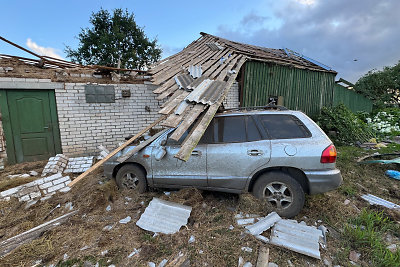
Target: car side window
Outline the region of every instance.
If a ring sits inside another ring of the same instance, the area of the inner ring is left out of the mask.
[[[246,116],[246,125],[247,137],[247,141],[257,141],[262,139],[261,135],[255,123],[253,118],[250,116]]]
[[[214,140],[218,143],[247,142],[246,133],[245,116],[228,116],[226,117],[218,117],[214,119]]]
[[[185,130],[185,132],[178,141],[172,140],[174,139],[169,138],[172,134],[174,132],[169,133],[168,136],[167,141],[167,145],[172,146],[176,146],[181,145],[187,136],[188,134],[192,129],[194,124],[192,124],[186,132]],[[199,142],[199,144],[203,144],[210,143],[211,141],[212,134],[211,133],[212,129],[212,125],[211,122],[209,126],[206,130],[206,131],[202,137]]]
[[[278,114],[266,114],[262,115],[257,116],[259,117],[261,123],[271,138],[272,139],[283,139],[304,138],[311,137],[311,133],[303,123],[299,119],[292,115]]]

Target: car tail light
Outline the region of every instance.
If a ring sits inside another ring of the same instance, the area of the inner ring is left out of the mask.
[[[337,156],[337,152],[335,147],[334,145],[330,145],[322,152],[321,159],[321,163],[335,163],[336,161]]]

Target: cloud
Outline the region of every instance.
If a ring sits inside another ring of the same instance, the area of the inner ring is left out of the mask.
[[[181,51],[184,47],[174,47],[167,45],[162,45],[162,58],[165,58],[172,55],[177,53]]]
[[[30,50],[31,49],[34,52],[40,55],[52,57],[59,59],[64,59],[59,55],[56,53],[57,49],[49,47],[43,47],[34,42],[29,38],[28,37],[26,44]]]
[[[267,1],[265,5],[271,15],[267,22],[279,21],[277,28],[266,25],[255,28],[249,25],[248,21],[258,21],[262,11],[252,12],[244,15],[238,26],[226,25],[219,25],[216,35],[241,42],[274,48],[289,48],[325,64],[339,72],[337,78],[341,77],[354,82],[361,76],[372,69],[380,69],[384,66],[396,64],[400,58],[400,51],[398,47],[400,40],[400,21],[397,16],[400,9],[400,1],[392,0],[383,1],[367,0],[356,0],[352,1],[344,0],[329,1],[315,0],[311,1],[295,0],[285,0],[274,6],[274,1]]]

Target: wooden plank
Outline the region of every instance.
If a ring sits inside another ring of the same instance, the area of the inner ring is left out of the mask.
[[[184,117],[187,111],[189,111],[191,108],[190,104],[189,106],[187,106],[183,113],[179,115],[173,114],[172,114],[160,125],[168,127],[173,128],[177,127]],[[192,106],[194,106],[193,104]]]
[[[44,232],[52,229],[64,222],[70,217],[78,212],[78,210],[71,212],[49,221],[33,228],[27,231],[10,238],[0,243],[0,257],[4,256],[16,248],[21,245],[29,242],[37,238]]]
[[[162,100],[169,96],[171,94],[172,94],[179,89],[179,86],[176,84],[173,85],[161,94],[155,98],[158,100]],[[179,91],[181,91],[180,89]]]
[[[130,151],[127,152],[123,155],[116,160],[121,163],[125,161],[133,155],[138,152],[152,142],[157,138],[164,132],[162,131],[159,132],[150,138],[140,143],[140,144]]]
[[[176,106],[180,104],[186,97],[186,96],[190,93],[182,90],[182,93],[173,100],[167,105],[159,111],[159,113],[164,114],[168,114],[173,110],[174,110]]]
[[[224,81],[226,76],[228,75],[228,71],[232,70],[236,63],[239,62],[242,58],[242,56],[238,56],[240,57],[236,57],[233,61],[231,61],[228,67],[224,69],[215,77],[217,81]],[[238,70],[237,73],[239,72]]]
[[[205,107],[205,105],[201,104],[196,104],[193,108],[185,117],[183,121],[180,126],[176,129],[170,137],[172,139],[176,141],[178,141],[185,132],[192,124],[196,119],[203,111]]]
[[[184,91],[182,90],[176,90],[170,98],[164,103],[159,107],[163,108],[172,102],[173,98],[174,99]]]
[[[171,86],[175,84],[176,84],[175,79],[170,79],[172,80],[169,80],[165,83],[158,87],[158,88],[152,91],[154,92],[152,93],[159,94],[166,90]]]
[[[237,75],[240,68],[244,63],[247,59],[247,57],[243,57],[237,64],[235,69],[236,73],[231,76],[228,80],[225,88],[219,100],[215,104],[211,105],[201,120],[201,123],[185,141],[178,152],[174,157],[184,161],[188,160],[193,150],[197,145],[208,126],[218,109],[221,104],[225,98],[235,80]]]
[[[71,187],[84,178],[99,167],[105,162],[120,151],[129,145],[134,141],[145,133],[150,129],[159,123],[167,117],[167,115],[163,115],[165,116],[162,116],[142,130],[123,144],[109,154],[103,159],[99,161],[86,171],[73,180],[73,181],[68,184],[69,187]]]
[[[214,79],[222,72],[220,71],[226,70],[226,65],[229,65],[230,62],[236,62],[239,57],[238,53],[228,58],[224,63],[225,64],[221,64],[217,69],[213,71],[210,75],[211,78]]]
[[[257,260],[256,267],[268,267],[269,263],[269,248],[262,246],[260,249]]]

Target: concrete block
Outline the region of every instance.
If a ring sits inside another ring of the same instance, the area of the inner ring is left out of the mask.
[[[24,196],[25,195],[30,194],[34,192],[38,192],[39,190],[40,189],[36,186],[26,187],[25,186],[23,187],[18,191],[17,196],[20,197]]]
[[[54,180],[51,182],[55,185],[68,181],[71,181],[70,177],[68,176],[64,177],[63,177],[59,179],[55,180]]]
[[[20,202],[24,201],[28,201],[31,200],[30,196],[29,195],[25,195],[23,196],[22,196],[18,198]]]
[[[60,173],[56,173],[58,174],[55,174],[51,176],[44,178],[44,182],[47,182],[52,181],[58,179],[62,177],[62,174]]]
[[[0,192],[0,196],[2,197],[6,197],[9,196],[14,195],[20,190],[21,186],[17,186],[19,187],[16,187]]]
[[[30,193],[29,195],[31,198],[32,199],[41,197],[43,195],[39,192],[41,191],[37,191],[37,192]]]
[[[51,193],[60,189],[66,186],[63,184],[59,184],[48,188],[47,191],[49,193]]]
[[[54,185],[53,184],[51,181],[44,184],[40,185],[39,184],[39,188],[43,190],[44,189],[46,189]]]
[[[59,190],[59,192],[65,192],[63,193],[70,191],[71,189],[71,188],[67,186]]]

